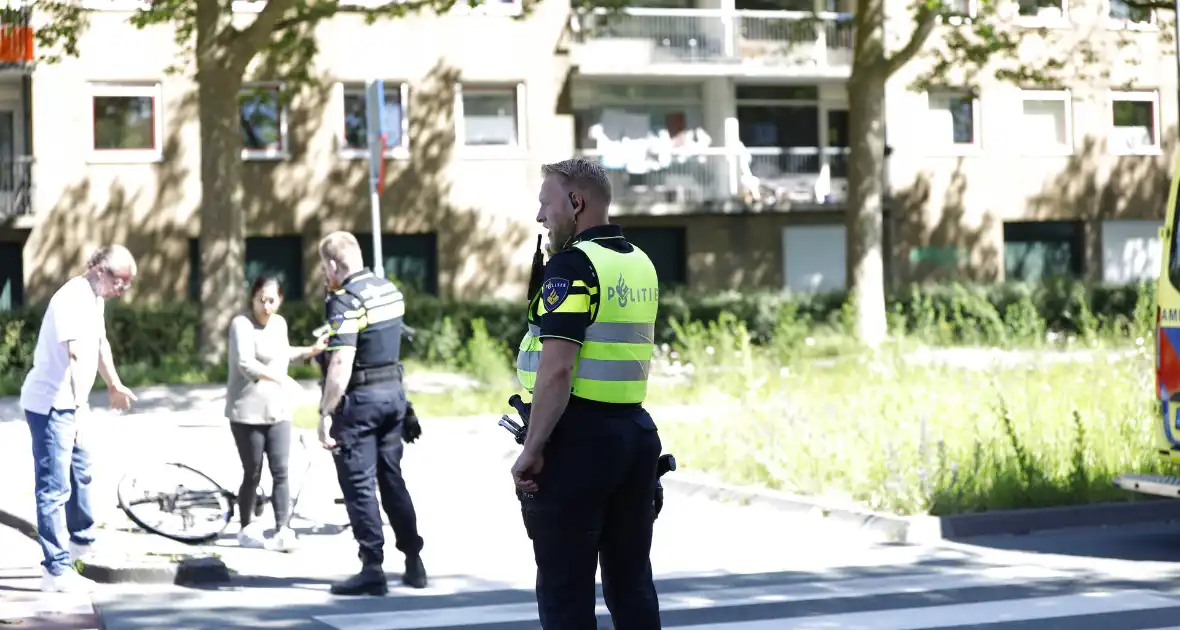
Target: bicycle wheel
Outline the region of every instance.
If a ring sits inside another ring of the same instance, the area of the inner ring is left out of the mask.
[[[123,476],[118,485],[117,492],[119,507],[135,524],[151,533],[179,542],[197,544],[213,541],[219,537],[233,517],[233,496],[208,476],[187,465],[176,463],[161,463],[147,466]]]

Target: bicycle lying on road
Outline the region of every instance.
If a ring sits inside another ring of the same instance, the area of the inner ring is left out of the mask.
[[[118,506],[135,525],[151,533],[178,542],[195,545],[211,542],[219,538],[235,516],[238,498],[236,493],[226,489],[205,473],[189,465],[177,462],[161,462],[147,465],[124,475],[117,486]],[[299,435],[299,441],[307,463],[292,499],[290,514],[294,514],[314,461],[311,457],[306,435]],[[273,497],[260,486],[254,508],[254,517],[261,517],[267,505],[273,503]],[[337,498],[335,504],[343,504],[343,499]],[[198,527],[198,523],[207,523],[202,527]]]

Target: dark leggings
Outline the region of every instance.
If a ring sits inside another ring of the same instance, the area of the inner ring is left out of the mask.
[[[288,475],[288,462],[290,453],[291,421],[283,421],[274,424],[260,425],[230,422],[231,429],[243,467],[243,478],[238,493],[238,508],[242,527],[249,525],[253,514],[258,486],[261,480],[263,457],[265,453],[273,483],[272,496],[277,528],[286,526],[289,518],[290,498]]]

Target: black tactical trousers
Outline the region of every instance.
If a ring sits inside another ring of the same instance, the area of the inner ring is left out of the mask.
[[[363,566],[381,566],[384,561],[384,539],[380,508],[384,508],[395,535],[396,548],[409,556],[418,555],[424,543],[418,532],[415,508],[402,476],[401,461],[403,452],[402,423],[406,408],[405,396],[399,383],[389,382],[355,388],[345,394],[339,409],[334,415],[331,433],[338,446],[334,453],[334,461],[347,512]]]
[[[545,448],[542,472],[537,476],[538,493],[520,496],[524,525],[533,545],[537,569],[536,591],[541,627],[550,630],[597,630],[595,576],[600,561],[605,602],[617,630],[660,630],[659,604],[649,559],[654,525],[653,497],[657,480],[657,463],[662,447],[654,422],[642,408],[606,416],[570,407],[562,417]]]

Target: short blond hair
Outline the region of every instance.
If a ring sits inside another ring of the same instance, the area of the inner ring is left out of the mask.
[[[355,236],[351,233],[346,231],[335,231],[322,238],[319,245],[319,250],[322,257],[328,260],[350,267],[357,261],[363,258],[359,243]]]
[[[557,176],[565,186],[599,202],[604,209],[610,206],[612,199],[612,192],[610,183],[605,170],[599,162],[580,157],[576,157],[554,163],[542,165],[541,170],[544,176]]]

